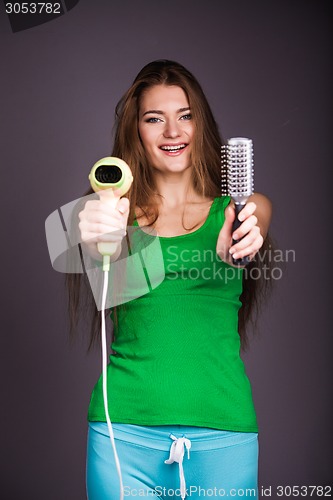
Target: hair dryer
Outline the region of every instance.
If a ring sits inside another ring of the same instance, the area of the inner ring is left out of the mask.
[[[104,199],[112,208],[116,207],[119,200],[129,189],[132,183],[133,179],[132,173],[128,165],[122,160],[116,157],[104,157],[94,164],[89,175],[90,184],[93,190],[98,193],[100,199]],[[108,266],[110,261],[109,257],[115,253],[118,243],[102,242],[97,244],[98,250],[104,257],[108,257],[103,259],[103,266]],[[104,270],[109,270],[104,267]]]
[[[110,208],[115,208],[119,200],[129,189],[133,181],[133,177],[129,166],[122,160],[116,157],[106,157],[101,159],[92,167],[89,178],[92,189],[99,194],[99,197],[109,204]],[[101,317],[102,335],[103,385],[103,394],[104,406],[111,443],[113,448],[116,465],[120,483],[120,499],[122,500],[124,496],[124,490],[120,465],[115,443],[113,431],[108,409],[107,378],[107,355],[106,338],[105,311],[110,265],[110,256],[116,252],[118,243],[102,242],[97,243],[98,250],[103,256],[103,266],[104,280],[102,298],[102,313]]]

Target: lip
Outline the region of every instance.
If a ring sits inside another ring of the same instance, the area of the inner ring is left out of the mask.
[[[188,147],[188,143],[182,142],[178,142],[180,143],[169,143],[161,144],[159,147],[159,148],[165,155],[170,156],[178,156],[182,154],[187,148]],[[162,149],[162,147],[175,147],[180,146],[182,145],[186,145],[183,148],[175,151],[173,151]]]

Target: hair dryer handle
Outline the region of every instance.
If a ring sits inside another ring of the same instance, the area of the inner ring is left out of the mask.
[[[111,209],[117,208],[116,207],[120,198],[119,196],[115,196],[113,188],[97,191],[101,201],[105,202]],[[116,252],[120,242],[115,243],[109,242],[99,242],[97,245],[98,250],[104,257],[105,255],[112,256]]]

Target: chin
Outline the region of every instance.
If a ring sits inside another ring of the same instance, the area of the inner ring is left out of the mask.
[[[178,160],[175,158],[173,158],[168,161],[162,161],[158,163],[159,167],[158,169],[173,172],[179,172],[179,173],[188,169],[191,165],[189,159],[182,158]]]
[[[168,172],[173,173],[181,173],[186,171],[190,166],[189,164],[183,165],[185,164],[181,165],[177,164],[179,165],[169,165],[159,168],[160,171]]]

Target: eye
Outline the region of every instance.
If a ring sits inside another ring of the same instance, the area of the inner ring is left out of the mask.
[[[189,113],[185,115],[182,115],[180,119],[185,120],[190,120],[192,119],[192,115]]]
[[[161,119],[156,117],[150,117],[152,118],[148,118],[144,121],[147,123],[157,123],[161,121]]]

